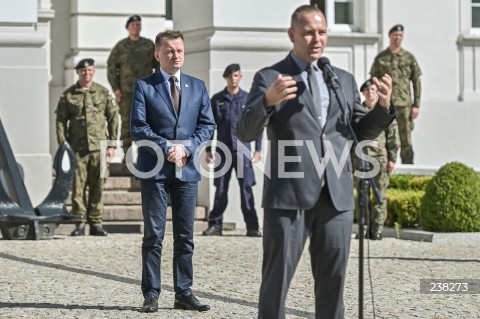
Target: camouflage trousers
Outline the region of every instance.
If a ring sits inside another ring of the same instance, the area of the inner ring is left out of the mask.
[[[414,156],[413,148],[412,143],[411,133],[414,127],[414,123],[410,117],[411,107],[400,106],[396,106],[397,114],[397,118],[399,134],[401,144],[400,155],[402,164],[413,164]]]
[[[374,158],[380,162],[380,170],[378,174],[373,177],[376,186],[377,186],[382,202],[381,204],[377,203],[374,196],[369,196],[370,200],[369,210],[370,214],[370,230],[376,232],[382,232],[387,215],[387,189],[389,182],[389,175],[387,167],[387,162],[384,161],[384,159]],[[354,181],[355,187],[357,187],[359,182],[359,178],[355,178]],[[357,216],[360,211],[360,207],[356,207]]]
[[[132,143],[132,139],[130,131],[130,117],[131,107],[133,92],[122,92],[123,96],[121,101],[119,103],[119,113],[121,117],[121,131],[120,140],[123,141],[123,148],[125,155]]]
[[[377,203],[374,198],[370,203],[371,221],[371,230],[374,232],[382,232],[385,221],[387,217],[387,189],[389,182],[389,175],[387,166],[387,162],[379,161],[380,165],[380,172],[373,178],[376,185],[379,191],[382,202],[381,204]]]
[[[92,152],[76,153],[77,166],[75,170],[72,197],[72,209],[71,213],[77,215],[81,215],[90,225],[95,224],[101,224],[103,221],[104,212],[102,195],[105,178],[101,178],[100,161],[100,151],[94,151]]]

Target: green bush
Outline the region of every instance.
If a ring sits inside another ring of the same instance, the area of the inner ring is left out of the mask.
[[[422,199],[424,195],[424,191],[420,190],[409,190],[389,189],[387,192],[387,213],[388,211],[387,219],[385,224],[393,227],[396,221],[401,227],[409,227],[418,225],[418,214]]]
[[[445,165],[441,168],[427,185],[425,195],[421,204],[419,220],[422,228],[429,231],[460,231],[471,232],[480,230],[480,176],[472,169],[461,163],[453,162]]]
[[[404,174],[391,174],[390,177],[389,184],[388,188],[393,189],[402,190],[406,190],[410,188],[410,180],[415,177],[414,175]]]
[[[390,176],[390,180],[388,188],[390,189],[405,190],[420,190],[424,191],[428,183],[432,177],[430,176],[418,176],[406,174],[394,174]]]
[[[410,189],[415,190],[421,191],[425,191],[428,184],[432,178],[432,176],[414,176],[410,181]]]

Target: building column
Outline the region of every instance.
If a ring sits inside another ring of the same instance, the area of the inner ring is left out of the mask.
[[[182,70],[186,73],[204,80],[211,95],[223,89],[226,83],[222,76],[224,70],[227,65],[233,63],[240,63],[243,76],[241,84],[242,89],[249,91],[253,77],[256,71],[285,57],[292,47],[286,32],[290,22],[290,16],[294,9],[305,2],[300,0],[278,1],[222,1],[206,0],[200,1],[174,0],[172,10],[173,19],[175,29],[183,31],[185,38],[185,64]],[[239,188],[236,178],[232,177],[229,190],[229,203],[225,216],[225,222],[234,222],[242,229],[245,225],[240,207]],[[215,190],[212,179],[203,177],[199,187],[198,204],[212,208]],[[260,223],[263,219],[263,211],[261,207],[263,183],[263,176],[262,172],[264,165],[260,163],[255,170],[256,184],[254,188],[255,204]],[[183,12],[196,12],[194,19]],[[265,140],[262,148],[266,148]],[[262,160],[266,159],[265,155]]]
[[[3,0],[0,5],[0,116],[13,151],[23,176],[25,185],[34,206],[40,203],[49,192],[52,182],[51,156],[49,150],[48,83],[49,79],[48,52],[46,45],[49,41],[48,36],[49,21],[53,16],[48,0],[41,1],[31,0]]]

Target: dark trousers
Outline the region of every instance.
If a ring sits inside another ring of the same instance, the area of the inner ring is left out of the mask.
[[[161,290],[161,267],[162,245],[165,233],[167,204],[169,195],[171,199],[174,248],[173,257],[173,281],[176,297],[190,296],[193,279],[193,269],[192,260],[194,249],[193,235],[194,225],[194,215],[198,186],[198,182],[183,182],[178,179],[169,179],[159,181],[141,180],[142,210],[144,221],[144,233],[142,245],[142,279],[141,288],[144,296],[151,294],[158,297]]]
[[[243,214],[247,229],[252,230],[258,230],[259,226],[257,214],[254,205],[254,199],[252,189],[252,187],[255,183],[253,168],[249,159],[244,159],[243,164],[243,177],[238,177],[239,173],[237,166],[240,161],[238,161],[236,153],[233,153],[232,160],[232,164],[228,169],[224,175],[215,179],[214,183],[216,187],[214,206],[208,217],[209,226],[213,226],[221,228],[223,223],[223,215],[228,204],[228,189],[233,169],[235,169],[240,188],[241,204],[241,209]],[[219,166],[220,170],[223,166]]]
[[[258,318],[265,319],[285,319],[285,302],[289,286],[300,258],[302,254],[306,240],[310,238],[310,252],[312,269],[315,285],[315,318],[330,319],[340,319],[344,318],[343,292],[351,239],[353,220],[353,211],[339,212],[333,206],[328,190],[325,186],[315,207],[310,210],[290,210],[264,209],[264,223],[262,280],[260,292]]]

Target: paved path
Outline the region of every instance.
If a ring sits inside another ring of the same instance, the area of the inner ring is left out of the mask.
[[[262,249],[261,239],[244,237],[242,230],[227,232],[223,238],[196,236],[194,291],[201,300],[211,305],[212,310],[205,313],[172,310],[174,298],[171,265],[172,247],[171,234],[166,235],[162,273],[164,284],[160,300],[160,311],[155,314],[144,314],[139,312],[143,299],[139,289],[141,258],[141,234],[110,234],[107,238],[57,236],[54,240],[30,241],[14,241],[0,240],[0,319],[13,318],[72,318],[87,319],[110,318],[255,318],[259,287]],[[386,238],[381,241],[371,241],[365,244],[365,252],[369,247],[371,275],[373,286],[376,318],[468,319],[479,318],[480,295],[435,295],[419,293],[420,278],[433,278],[480,279],[480,251],[478,243],[429,243]],[[292,283],[287,302],[287,318],[314,318],[312,286],[309,257],[307,248]],[[345,295],[347,319],[358,318],[358,241],[353,238]],[[369,285],[368,264],[365,262],[365,318],[373,318],[371,290]]]

